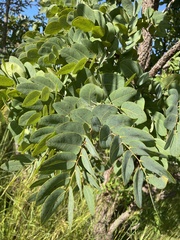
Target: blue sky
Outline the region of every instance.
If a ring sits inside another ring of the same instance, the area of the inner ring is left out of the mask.
[[[27,8],[24,13],[26,15],[29,17],[33,18],[33,16],[38,14],[38,7],[37,6],[34,6]]]
[[[31,9],[30,7],[26,9],[25,14],[26,15],[32,18],[33,18],[33,16],[38,14],[38,10],[37,6],[33,6]],[[164,5],[159,7],[159,11],[163,11],[164,10],[166,6]]]

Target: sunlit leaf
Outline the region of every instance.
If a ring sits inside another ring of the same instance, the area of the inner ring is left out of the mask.
[[[141,208],[142,206],[142,188],[144,179],[144,175],[142,169],[138,168],[137,169],[134,175],[133,180],[133,189],[135,201],[138,207]]]
[[[118,137],[120,136],[115,136],[112,141],[110,148],[110,163],[113,164],[123,153],[123,146],[120,138]]]
[[[80,150],[80,149],[82,142],[82,138],[79,134],[75,133],[60,133],[62,134],[58,134],[47,141],[47,146],[51,148],[54,148],[58,150],[70,152],[77,154]]]
[[[137,119],[136,122],[136,124],[140,124],[144,123],[147,119],[145,112],[139,107],[136,103],[127,101],[122,104],[121,108],[127,115],[128,116],[133,119]]]
[[[84,185],[83,189],[83,193],[88,206],[89,210],[92,216],[93,215],[95,214],[95,200],[93,190],[90,186],[86,185]]]
[[[42,211],[41,214],[41,223],[44,224],[51,216],[57,209],[63,200],[64,198],[64,193],[65,195],[64,189],[60,188],[57,189],[50,194],[43,205]]]
[[[87,153],[85,149],[82,149],[81,154],[81,160],[84,167],[92,176],[95,176],[94,171],[91,164],[90,160]]]
[[[118,107],[119,106],[120,106],[125,102],[131,99],[132,99],[132,97],[136,95],[136,90],[132,88],[128,87],[122,87],[114,91],[110,94],[110,98],[113,104]]]
[[[60,153],[56,153],[56,154],[45,161],[43,163],[40,168],[40,171],[53,170],[53,171],[58,170],[68,170],[72,168],[73,168],[76,162],[76,155],[74,153],[70,152],[62,152]]]
[[[148,170],[154,173],[155,173],[161,177],[161,176],[165,176],[169,181],[174,183],[176,182],[174,178],[172,176],[163,166],[153,159],[147,156],[142,156],[141,158],[141,162],[144,167]]]
[[[134,161],[132,156],[132,152],[128,150],[129,151],[127,151],[123,154],[122,163],[122,176],[124,184],[124,185],[128,185],[127,184],[129,181],[134,170]]]
[[[68,203],[68,220],[69,228],[71,229],[73,221],[74,209],[74,201],[73,190],[71,186],[69,186],[69,190]]]
[[[111,143],[112,139],[110,128],[106,125],[102,126],[102,127],[99,134],[99,141],[100,147],[105,148],[109,148]]]
[[[5,76],[1,75],[0,76],[0,87],[9,87],[14,85],[14,81],[11,79]]]
[[[147,179],[148,183],[159,189],[164,189],[166,187],[168,180],[169,179],[164,176],[158,177],[152,174],[149,174],[147,177]]]

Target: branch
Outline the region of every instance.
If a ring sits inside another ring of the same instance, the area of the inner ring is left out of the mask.
[[[138,59],[139,63],[144,70],[146,71],[148,68],[150,64],[151,55],[152,43],[152,37],[149,31],[150,24],[147,29],[143,28],[142,30],[143,42],[140,43],[138,49],[138,55],[139,55]],[[143,0],[142,5],[142,13],[144,14],[147,9],[149,8],[153,8],[154,10],[158,10],[159,2],[159,0]]]
[[[108,236],[109,236],[111,237],[116,229],[129,218],[132,212],[132,209],[135,207],[132,205],[129,210],[126,211],[119,216],[111,225],[108,232]]]
[[[162,11],[163,13],[169,10],[171,6],[175,1],[176,0],[171,0],[164,10]]]
[[[158,61],[151,69],[149,72],[150,77],[154,77],[159,70],[162,69],[165,64],[174,56],[176,52],[180,51],[180,40],[168,50]]]

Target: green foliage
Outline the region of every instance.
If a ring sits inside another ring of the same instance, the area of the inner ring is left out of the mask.
[[[134,47],[141,41],[141,28],[147,26],[145,22],[138,18],[138,11],[134,11],[131,1],[124,0],[121,7],[103,3],[90,8],[87,4],[82,3],[76,6],[67,6],[59,1],[48,9],[49,20],[43,34],[35,31],[27,32],[24,36],[24,41],[18,49],[18,58],[11,57],[9,61],[2,64],[0,82],[7,82],[2,84],[2,94],[0,100],[4,102],[4,94],[10,110],[9,119],[9,127],[12,133],[18,129],[15,139],[19,147],[19,151],[27,157],[34,165],[39,178],[31,187],[36,189],[36,195],[34,199],[37,205],[42,204],[41,222],[45,223],[65,200],[68,204],[68,221],[71,228],[73,221],[73,200],[78,193],[86,200],[90,212],[93,216],[95,212],[95,191],[99,190],[103,179],[104,172],[110,168],[116,169],[120,163],[120,171],[114,171],[117,178],[122,175],[124,185],[132,185],[135,203],[141,208],[143,204],[142,193],[142,185],[149,184],[161,189],[165,187],[167,182],[176,183],[168,170],[168,160],[173,156],[179,160],[178,144],[179,140],[179,87],[176,78],[167,88],[157,81],[152,80],[143,72],[138,63]],[[154,13],[148,13],[143,19],[150,20],[154,28],[158,27],[163,18],[162,14]],[[5,169],[12,172],[14,162],[8,161]],[[16,170],[22,168],[21,160],[16,159]],[[138,1],[136,3],[137,9],[139,9]],[[4,170],[5,165],[1,165]]]

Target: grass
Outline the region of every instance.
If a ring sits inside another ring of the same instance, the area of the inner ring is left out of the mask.
[[[0,181],[4,183],[0,191],[0,240],[48,240],[93,240],[92,229],[92,219],[88,211],[85,201],[80,200],[77,196],[75,200],[76,203],[74,217],[74,222],[71,230],[69,229],[67,219],[67,207],[64,203],[57,212],[43,227],[40,223],[40,217],[41,207],[37,207],[34,203],[28,203],[27,200],[31,193],[29,187],[32,182],[28,175],[28,168],[15,175],[1,175]],[[165,200],[156,202],[157,214],[152,208],[150,200],[146,200],[143,211],[137,211],[121,228],[117,230],[115,240],[126,240],[130,239],[135,240],[148,240],[152,239],[167,240],[179,239],[180,233],[180,226],[179,222],[180,214],[179,188],[176,194],[173,198],[166,198]],[[138,226],[136,230],[133,227]]]
[[[76,199],[75,215],[75,219],[71,230],[69,229],[67,219],[67,206],[62,204],[58,211],[43,227],[40,223],[40,217],[41,207],[37,207],[34,203],[28,203],[27,200],[29,196],[30,192],[29,188],[31,181],[27,176],[28,171],[23,170],[18,174],[11,177],[7,176],[7,185],[1,186],[0,205],[0,240],[11,240],[15,239],[22,240],[44,240],[49,239],[53,240],[58,239],[58,240],[91,239],[91,217],[89,213],[85,202],[80,200],[81,199]]]

